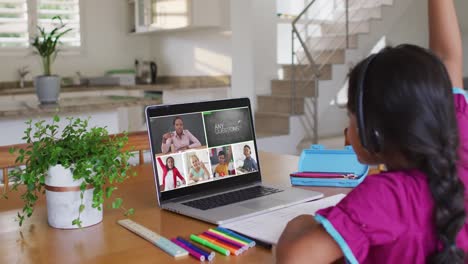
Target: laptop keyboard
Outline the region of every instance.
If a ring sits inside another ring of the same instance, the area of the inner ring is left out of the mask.
[[[209,197],[191,201],[183,203],[185,205],[199,209],[206,210],[235,203],[251,199],[268,195],[283,191],[283,190],[261,186],[255,186],[248,188],[239,190],[221,194]]]

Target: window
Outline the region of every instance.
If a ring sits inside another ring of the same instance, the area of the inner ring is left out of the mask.
[[[79,0],[38,0],[38,5],[37,12],[38,22],[37,22],[40,27],[45,27],[46,31],[50,31],[58,20],[52,21],[52,17],[59,16],[62,18],[62,22],[68,26],[65,27],[73,29],[61,38],[61,42],[66,46],[80,47],[80,21]]]
[[[65,47],[80,47],[81,43],[80,24],[80,15],[79,0],[0,0],[0,48],[22,48],[30,46],[30,39],[37,34],[37,27],[43,27],[49,32],[58,21],[51,19],[55,16],[60,16],[67,29],[70,28],[72,29],[60,39]]]
[[[29,38],[28,31],[28,11],[27,7],[26,0],[0,0],[0,47],[27,47]]]

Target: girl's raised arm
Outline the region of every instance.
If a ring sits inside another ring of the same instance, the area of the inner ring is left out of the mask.
[[[453,0],[428,0],[429,32],[429,41],[430,49],[442,59],[447,69],[454,87],[463,88],[463,56],[461,35]]]

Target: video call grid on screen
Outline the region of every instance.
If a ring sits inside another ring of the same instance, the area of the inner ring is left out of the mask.
[[[234,108],[157,117],[150,117],[150,128],[152,132],[152,142],[158,176],[158,181],[162,191],[166,191],[227,178],[257,171],[258,168],[250,166],[245,170],[244,161],[248,158],[245,154],[249,155],[249,165],[253,163],[257,164],[257,158],[255,146],[253,139],[253,131],[248,107]],[[173,138],[176,131],[176,118],[178,126],[183,125],[184,137],[193,139],[188,139],[189,143],[193,148],[180,148],[176,150],[173,146],[163,151],[162,145],[163,141],[163,135],[169,132]],[[173,170],[169,170],[167,166],[168,157],[172,157]],[[196,166],[193,171],[199,175],[190,175],[193,159]],[[208,155],[208,160],[199,154],[205,151]],[[219,156],[220,151],[224,151],[224,161],[221,165],[223,155]],[[162,186],[163,176],[166,176],[166,185]],[[162,168],[158,158],[160,158],[166,169]],[[172,129],[168,129],[168,124],[172,125]],[[200,142],[194,144],[193,140]],[[191,157],[195,154],[197,158]],[[201,126],[203,131],[199,131]],[[200,172],[205,169],[205,173]],[[171,180],[169,174],[173,176]]]

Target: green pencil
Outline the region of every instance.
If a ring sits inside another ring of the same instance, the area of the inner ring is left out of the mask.
[[[226,256],[228,256],[230,255],[230,251],[226,249],[209,242],[210,241],[208,241],[193,234],[191,234],[190,237],[190,239],[198,243],[214,250]]]

